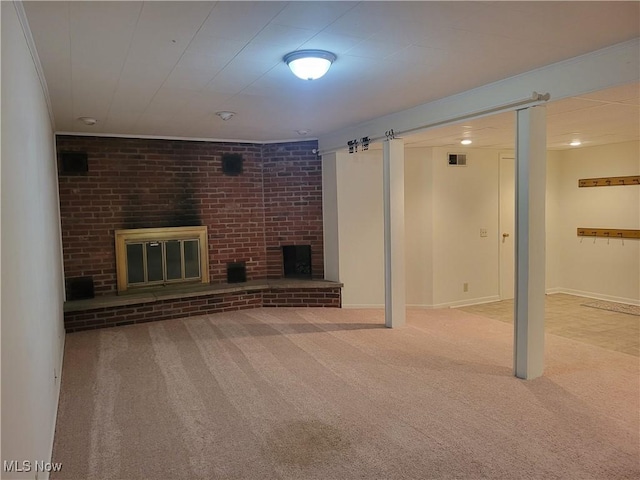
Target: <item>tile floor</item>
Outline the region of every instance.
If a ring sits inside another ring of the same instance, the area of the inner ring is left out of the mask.
[[[545,331],[549,333],[636,356],[640,356],[640,317],[634,315],[609,311],[582,305],[593,301],[592,299],[564,294],[546,295],[545,322]],[[459,308],[465,311],[509,323],[513,323],[513,299],[496,302]]]

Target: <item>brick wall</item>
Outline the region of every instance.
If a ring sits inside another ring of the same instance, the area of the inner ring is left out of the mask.
[[[226,282],[226,263],[246,261],[248,280],[281,276],[281,244],[312,244],[314,278],[323,278],[321,187],[321,161],[310,151],[318,145],[314,142],[261,145],[251,144],[75,136],[57,136],[57,152],[87,152],[90,171],[84,174],[59,174],[59,183],[65,277],[93,276],[97,296],[116,292],[116,276],[114,234],[115,229],[197,225],[208,226],[210,277],[212,283]],[[221,155],[226,152],[243,154],[245,172],[237,177],[222,174]]]
[[[262,292],[239,292],[225,295],[213,294],[209,296],[181,299],[163,300],[148,304],[99,308],[94,310],[77,312],[65,312],[64,317],[65,328],[66,332],[70,332],[164,320],[199,315],[262,307]]]
[[[263,307],[330,307],[339,308],[341,304],[341,288],[336,286],[321,288],[267,289],[256,291],[243,291],[223,294],[217,293],[182,299],[169,299],[135,305],[126,305],[98,308],[81,311],[69,311],[64,313],[65,330],[69,332],[111,327],[208,314]]]
[[[321,163],[311,149],[317,148],[317,142],[300,142],[289,144],[273,144],[265,145],[263,150],[264,168],[266,262],[268,278],[280,278],[282,274],[281,245],[311,245],[313,278],[324,279],[322,197],[322,178]]]
[[[316,289],[297,289],[292,288],[288,289],[272,289],[263,293],[263,307],[270,307],[330,307],[341,308],[341,292],[340,288],[326,289],[328,288]]]

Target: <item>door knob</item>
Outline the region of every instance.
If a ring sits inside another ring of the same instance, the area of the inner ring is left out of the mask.
[[[509,234],[508,233],[504,233],[503,232],[502,237],[505,238],[509,237]]]

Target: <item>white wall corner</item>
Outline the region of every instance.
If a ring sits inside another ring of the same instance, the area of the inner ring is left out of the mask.
[[[52,129],[54,132],[56,129],[55,119],[52,104],[50,97],[47,83],[43,68],[38,54],[22,1],[12,1],[14,6],[31,56],[39,79],[47,107]]]

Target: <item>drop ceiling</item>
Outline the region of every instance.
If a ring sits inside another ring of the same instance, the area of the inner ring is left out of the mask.
[[[303,139],[296,131],[307,131],[308,137],[316,137],[358,123],[447,96],[640,36],[640,2],[172,2],[23,2],[48,87],[57,131],[260,141]],[[640,88],[637,84],[548,104],[549,147],[564,148],[578,134],[586,145],[639,140]],[[408,137],[409,146],[451,145],[468,135],[476,146],[502,148],[513,145],[513,115],[501,114]],[[303,47],[332,50],[339,57],[325,78],[310,82],[296,78],[282,61],[283,54]],[[226,122],[214,114],[218,111],[234,111],[236,115]],[[96,126],[85,126],[78,117],[96,117]]]

